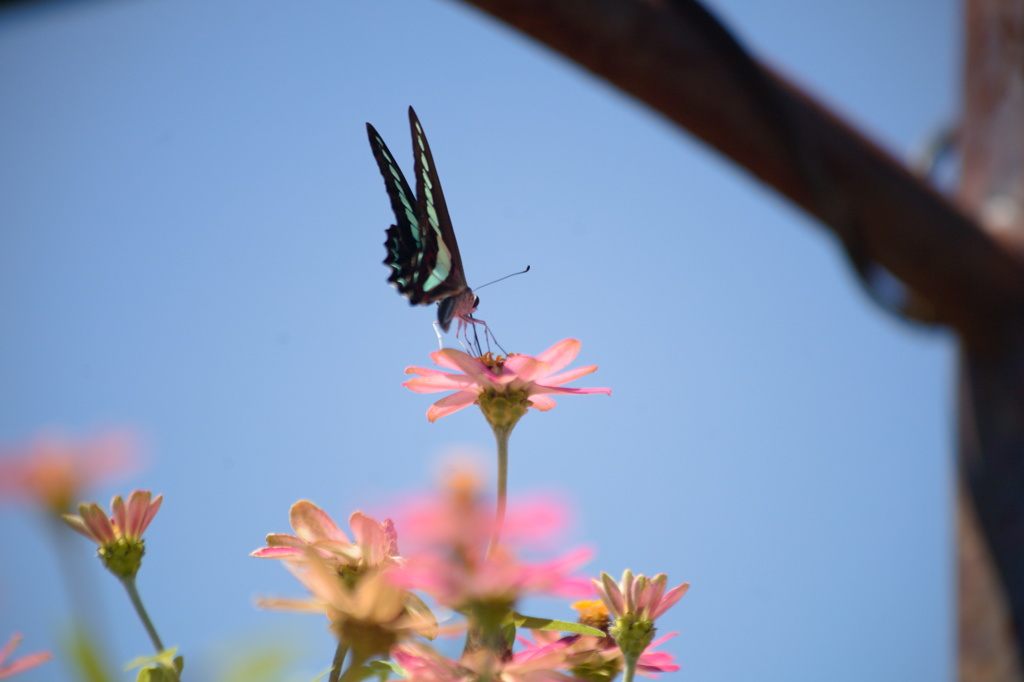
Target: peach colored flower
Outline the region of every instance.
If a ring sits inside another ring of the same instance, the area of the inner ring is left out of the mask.
[[[126,432],[110,432],[85,440],[75,441],[51,435],[42,435],[25,447],[0,449],[0,498],[18,499],[39,502],[55,513],[64,513],[83,490],[101,481],[132,470],[136,463],[136,448],[133,440]]]
[[[368,656],[384,655],[391,645],[417,635],[432,639],[437,635],[437,621],[428,607],[415,595],[392,584],[388,578],[389,568],[372,569],[355,577],[340,572],[332,559],[323,557],[316,548],[310,546],[303,550],[307,557],[301,562],[286,561],[285,566],[311,593],[312,599],[264,598],[257,600],[257,605],[267,609],[326,614],[340,640],[347,645],[358,648]]]
[[[350,542],[347,536],[325,512],[311,501],[301,500],[291,506],[289,515],[291,524],[296,534],[267,534],[267,546],[250,553],[253,557],[280,559],[300,565],[304,564],[308,555],[307,550],[312,549],[322,558],[332,563],[339,570],[358,573],[371,569],[385,567],[400,561],[397,536],[393,521],[389,519],[379,522],[357,510],[350,516],[349,523],[353,533],[354,542]]]
[[[52,654],[44,651],[27,655],[9,663],[6,661],[23,638],[19,633],[15,632],[0,651],[0,678],[7,678],[38,666],[52,658]]]
[[[79,505],[79,515],[64,514],[63,518],[70,527],[99,545],[99,555],[108,569],[123,579],[133,577],[139,569],[144,551],[143,534],[159,510],[162,503],[162,495],[152,498],[152,492],[135,490],[130,494],[126,504],[119,494],[111,502],[112,516],[108,517],[105,511],[96,503],[83,503]]]
[[[455,349],[445,349],[431,353],[432,360],[439,366],[461,372],[454,374],[428,368],[408,367],[405,373],[420,375],[402,384],[414,392],[430,393],[452,390],[458,391],[435,402],[426,414],[431,422],[460,410],[485,398],[501,398],[543,411],[552,409],[555,405],[552,394],[573,394],[612,393],[609,388],[564,388],[564,384],[595,371],[597,366],[586,366],[562,372],[579,353],[580,342],[574,339],[565,339],[535,357],[519,354],[495,357],[489,354],[476,358]]]

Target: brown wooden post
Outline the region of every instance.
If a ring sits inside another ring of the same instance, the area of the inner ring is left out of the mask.
[[[958,579],[960,679],[969,682],[1021,681],[1020,652],[1024,650],[1024,447],[1024,315],[992,320],[997,326],[997,342],[984,350],[962,343],[959,396],[959,460],[962,479],[958,529]],[[965,0],[964,107],[958,136],[962,162],[960,201],[982,227],[1009,252],[1020,256],[1024,242],[1024,3],[1019,0]],[[979,542],[979,530],[987,542]]]
[[[1022,681],[1018,662],[1024,649],[1024,73],[1024,0],[967,0],[964,114],[959,133],[963,176],[958,208],[830,111],[756,61],[697,0],[465,0],[550,47],[644,103],[716,149],[813,216],[843,243],[854,266],[884,267],[910,288],[916,305],[900,313],[954,330],[961,344],[958,518],[960,677],[967,682]]]

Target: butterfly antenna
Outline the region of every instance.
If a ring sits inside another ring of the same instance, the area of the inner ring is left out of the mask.
[[[477,291],[490,285],[504,280],[514,276],[525,274],[531,270],[529,265],[522,271],[518,272],[507,275],[483,285],[476,287],[472,290]]]

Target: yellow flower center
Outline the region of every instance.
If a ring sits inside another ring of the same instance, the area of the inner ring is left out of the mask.
[[[500,374],[503,369],[505,362],[510,358],[518,354],[514,353],[507,355],[496,355],[491,352],[486,352],[477,358],[496,374]]]
[[[609,613],[606,605],[600,600],[585,600],[576,602],[571,605],[579,614],[578,622],[602,630],[606,632],[609,624]]]

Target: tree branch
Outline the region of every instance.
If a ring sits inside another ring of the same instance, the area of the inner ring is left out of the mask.
[[[713,16],[693,0],[465,0],[553,48],[643,102],[714,147],[832,229],[855,258],[867,258],[882,265],[931,305],[938,320],[955,328],[973,347],[995,349],[1002,343],[1002,321],[1014,320],[1024,315],[1024,263],[992,241],[973,221],[847,124],[749,56]]]

